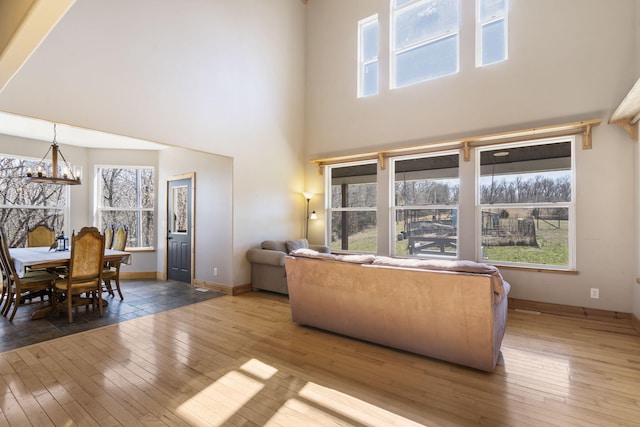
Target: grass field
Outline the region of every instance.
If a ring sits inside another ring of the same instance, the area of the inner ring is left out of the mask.
[[[567,265],[569,261],[568,240],[568,220],[546,222],[541,220],[536,223],[536,239],[539,247],[521,246],[492,246],[484,247],[484,256],[486,261],[500,261],[519,262],[543,265]],[[376,253],[377,241],[377,231],[373,228],[351,236],[349,243],[350,250],[359,252]],[[395,239],[396,255],[409,255],[407,248],[408,240],[399,241]],[[336,251],[341,250],[341,241],[331,242],[331,250]]]

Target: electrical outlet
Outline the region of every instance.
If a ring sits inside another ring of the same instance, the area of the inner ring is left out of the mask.
[[[218,275],[218,271],[217,267],[214,267],[213,271],[213,275],[216,276]]]
[[[590,293],[590,297],[593,299],[599,299],[599,288],[591,288]]]

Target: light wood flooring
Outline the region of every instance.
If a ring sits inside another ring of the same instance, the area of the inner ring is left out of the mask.
[[[404,425],[455,426],[480,425],[495,426],[640,426],[640,337],[621,321],[593,320],[511,311],[502,350],[503,360],[494,373],[486,373],[292,324],[286,297],[262,293],[249,293],[238,296],[225,296],[82,333],[0,353],[0,426],[185,425],[219,426],[236,425],[301,426],[319,425],[378,426]]]

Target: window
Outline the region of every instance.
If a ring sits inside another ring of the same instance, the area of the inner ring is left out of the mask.
[[[573,157],[574,137],[489,148],[479,150],[479,183],[477,193],[481,242],[480,257],[488,262],[506,264],[522,264],[569,269],[574,267],[573,243],[574,215],[574,166]]]
[[[25,183],[21,177],[26,175],[27,169],[36,170],[41,161],[23,158],[0,155],[0,221],[7,237],[10,247],[25,247],[27,242],[27,231],[42,223],[53,229],[58,233],[62,231],[67,223],[69,192],[68,186],[55,184]]]
[[[483,66],[492,64],[503,61],[507,59],[507,0],[477,0],[476,44],[476,62],[477,66]]]
[[[333,251],[345,250],[358,252],[377,253],[377,162],[371,162],[365,163],[328,167],[330,173],[326,173],[329,180],[327,188],[331,188],[328,212],[329,225],[327,229],[329,233],[328,240]]]
[[[358,97],[366,97],[378,94],[378,63],[379,41],[378,18],[377,14],[358,22],[358,56],[359,60],[358,65]]]
[[[155,199],[155,176],[153,168],[143,167],[104,167],[98,166],[96,170],[97,182],[97,224],[100,229],[109,224],[116,226],[120,224],[126,225],[128,232],[127,247],[154,247],[155,217],[154,213]]]
[[[426,256],[431,255],[456,257],[457,253],[457,225],[459,178],[459,156],[457,152],[420,157],[413,157],[394,160],[394,187],[395,249],[394,255]]]
[[[427,80],[456,73],[459,68],[459,0],[392,0],[392,55],[391,86],[397,88],[418,83]]]

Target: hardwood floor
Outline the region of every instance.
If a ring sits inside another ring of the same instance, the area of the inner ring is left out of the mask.
[[[225,296],[90,331],[0,353],[0,426],[47,425],[207,425],[266,425],[279,426],[338,425],[361,426],[417,425],[560,426],[637,426],[640,422],[640,340],[626,320],[593,320],[511,311],[503,347],[503,361],[493,374],[486,373],[292,324],[286,297],[262,293],[249,293],[238,296]]]

